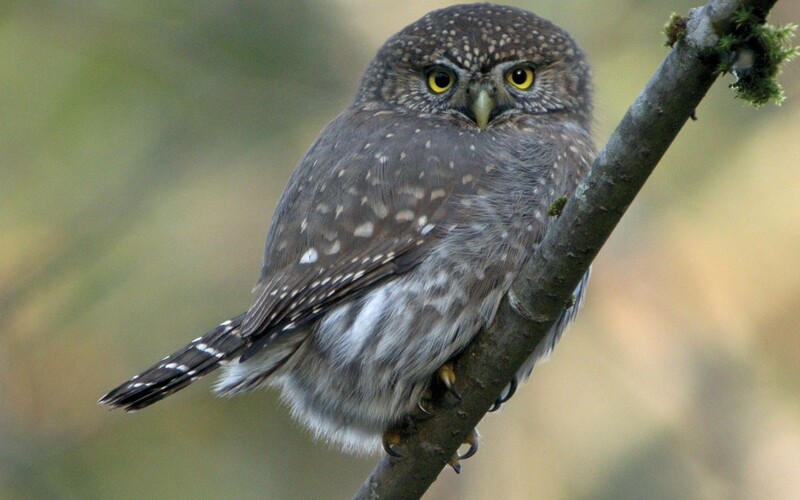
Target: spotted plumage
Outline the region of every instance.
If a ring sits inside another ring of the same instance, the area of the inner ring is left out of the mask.
[[[584,55],[566,32],[527,11],[487,4],[469,4],[434,11],[388,40],[367,69],[354,104],[329,124],[298,165],[281,198],[269,230],[261,272],[250,308],[101,398],[101,404],[133,410],[154,403],[221,365],[226,368],[216,390],[226,396],[266,384],[280,389],[293,414],[320,438],[354,452],[377,449],[382,434],[414,410],[440,367],[460,352],[483,326],[491,322],[500,301],[552,222],[547,209],[557,197],[570,195],[592,162],[590,73]],[[526,378],[536,361],[550,351],[581,301],[585,280],[577,291],[577,300],[517,375]]]

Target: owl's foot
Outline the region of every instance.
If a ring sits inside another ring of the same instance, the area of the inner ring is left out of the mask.
[[[459,454],[457,450],[448,462],[448,464],[456,473],[460,473],[461,469],[460,461],[468,459],[477,453],[480,441],[480,436],[477,429],[473,429],[467,436],[463,444],[469,444],[469,449],[463,455]]]
[[[437,377],[449,392],[458,400],[462,400],[462,397],[455,388],[454,385],[456,381],[456,376],[454,372],[452,362],[447,362],[438,369],[437,373]]]
[[[501,395],[495,402],[493,406],[488,411],[493,412],[497,410],[505,403],[511,399],[515,392],[518,386],[518,382],[515,376],[508,384],[508,388],[506,393]]]

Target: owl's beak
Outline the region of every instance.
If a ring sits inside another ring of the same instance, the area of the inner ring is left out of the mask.
[[[480,89],[475,96],[470,106],[472,112],[475,118],[475,121],[481,130],[486,129],[495,106],[495,102],[493,98],[486,89]]]

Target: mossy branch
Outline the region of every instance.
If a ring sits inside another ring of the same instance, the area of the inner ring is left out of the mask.
[[[355,496],[360,499],[390,499],[419,498],[428,488],[469,433],[479,422],[505,386],[557,319],[584,273],[665,152],[718,76],[723,55],[735,47],[721,48],[721,42],[731,35],[739,37],[744,25],[752,32],[758,32],[775,0],[713,0],[701,8],[693,9],[682,21],[670,52],[632,105],[596,160],[589,174],[563,208],[557,207],[558,218],[508,294],[519,307],[514,308],[507,296],[502,302],[494,323],[479,334],[455,363],[456,387],[464,399],[460,401],[448,393],[431,408],[434,417],[417,421],[398,449],[402,458],[385,456]],[[758,51],[769,50],[769,44],[752,44],[756,58],[764,56]],[[788,40],[788,28],[774,33],[779,39]],[[779,55],[778,59],[786,60],[790,54]]]
[[[790,45],[797,26],[792,24],[781,26],[775,26],[764,23],[763,17],[759,15],[750,7],[743,7],[734,14],[734,26],[731,31],[721,36],[717,45],[720,61],[717,68],[720,73],[732,73],[738,80],[729,86],[735,91],[737,97],[757,107],[772,101],[779,105],[784,101],[783,89],[776,79],[780,73],[782,65],[798,56],[798,47]]]

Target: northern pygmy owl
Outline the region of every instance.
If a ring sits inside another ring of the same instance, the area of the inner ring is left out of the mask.
[[[354,103],[326,127],[297,166],[280,200],[269,229],[261,271],[251,307],[102,397],[100,404],[134,410],[148,406],[221,366],[225,369],[215,392],[227,396],[265,385],[280,389],[294,416],[320,438],[349,451],[372,451],[380,446],[382,434],[413,412],[444,365],[464,348],[482,327],[492,322],[500,301],[552,222],[547,209],[556,198],[571,195],[596,155],[589,132],[592,117],[590,70],[582,51],[565,31],[526,10],[487,4],[468,4],[433,11],[385,42],[367,69]],[[567,310],[516,377],[526,378],[537,360],[549,353],[581,301],[585,280],[576,292],[577,302]]]

